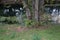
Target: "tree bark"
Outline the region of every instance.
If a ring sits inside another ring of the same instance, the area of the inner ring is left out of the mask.
[[[38,21],[38,4],[39,0],[35,0],[35,20]]]
[[[38,9],[39,7],[38,11],[39,15],[39,20],[41,16],[44,12],[44,0],[39,0],[39,2]]]
[[[32,13],[32,19],[35,20],[35,0],[32,0],[32,11],[33,15]]]
[[[38,0],[32,0],[32,8],[33,16],[35,21],[38,21]]]
[[[26,12],[27,19],[31,19],[31,14],[30,10],[28,6],[28,0],[24,1],[23,0],[23,4]]]
[[[32,0],[32,5],[33,15],[35,19],[35,21],[39,23],[40,21],[41,14],[43,14],[44,10],[44,5],[43,7],[44,3],[44,0]]]

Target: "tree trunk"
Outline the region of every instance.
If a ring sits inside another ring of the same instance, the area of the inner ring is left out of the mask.
[[[35,20],[38,21],[38,0],[35,0]]]
[[[40,21],[40,17],[43,12],[44,12],[44,6],[43,8],[44,2],[44,0],[32,0],[32,5],[33,15],[35,19],[35,21],[39,23]]]
[[[38,21],[38,0],[32,0],[32,8],[33,16],[35,21]]]
[[[28,7],[28,0],[24,1],[23,0],[23,4],[26,12],[27,19],[31,19],[31,13],[29,8]]]
[[[44,12],[44,0],[39,0],[39,2],[38,9],[39,7],[38,12],[39,14],[39,18],[40,20],[41,16]]]
[[[35,0],[32,0],[32,11],[33,15],[32,13],[32,19],[35,20]]]

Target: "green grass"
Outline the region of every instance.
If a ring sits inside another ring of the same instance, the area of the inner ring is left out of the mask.
[[[39,29],[31,29],[26,31],[18,32],[13,29],[9,30],[8,31],[8,27],[12,27],[11,26],[11,25],[6,24],[8,25],[0,25],[0,40],[60,40],[60,25],[53,25],[48,29],[41,30]],[[15,24],[13,25],[12,25],[14,28],[19,26]]]

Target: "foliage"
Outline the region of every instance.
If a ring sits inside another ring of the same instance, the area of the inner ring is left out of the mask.
[[[60,4],[60,1],[58,0],[45,0],[45,3],[50,4],[57,4],[55,3]]]
[[[30,27],[34,25],[36,23],[32,20],[25,19],[25,26]]]
[[[41,14],[41,18],[40,25],[43,25],[50,24],[52,20],[51,19],[51,15],[46,13],[42,15]]]
[[[0,15],[0,22],[5,23],[11,24],[18,23],[17,19],[15,18],[17,17],[1,17]]]

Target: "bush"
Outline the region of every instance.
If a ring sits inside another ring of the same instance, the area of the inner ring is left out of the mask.
[[[16,18],[17,17],[0,17],[0,22],[5,23],[11,24],[18,23],[18,22]]]
[[[40,25],[44,25],[49,24],[52,22],[51,17],[51,16],[52,15],[48,14],[44,13],[46,14],[41,15]]]
[[[25,19],[24,24],[25,22],[25,26],[30,27],[34,26],[35,24],[36,23],[32,20]]]

